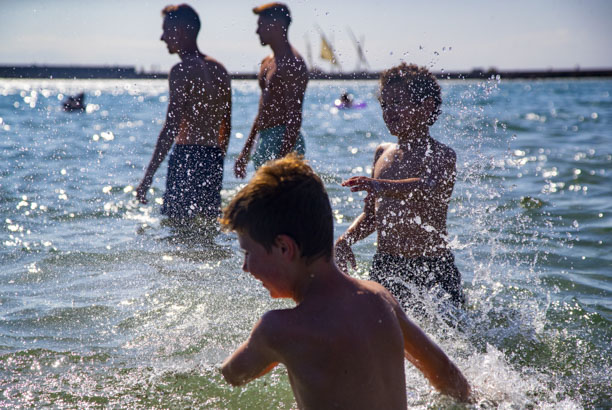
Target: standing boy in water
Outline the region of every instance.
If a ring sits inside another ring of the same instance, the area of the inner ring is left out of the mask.
[[[181,220],[201,216],[213,221],[219,216],[221,200],[220,194],[223,171],[223,163],[229,142],[231,118],[231,88],[229,75],[222,64],[199,51],[196,40],[200,27],[200,20],[194,9],[185,4],[176,6],[168,6],[161,11],[164,17],[161,40],[165,42],[170,54],[178,54],[182,61],[172,68],[169,75],[169,103],[165,122],[157,141],[153,154],[143,179],[136,191],[140,202],[147,203],[146,195],[156,171],[174,144],[169,161],[162,213],[174,219]]]
[[[450,148],[430,137],[429,128],[437,119],[442,101],[440,87],[434,75],[425,68],[403,64],[383,72],[380,82],[381,91],[380,98],[384,120],[391,134],[398,138],[398,143],[384,143],[378,146],[375,153],[372,178],[362,176],[349,178],[341,185],[351,187],[351,191],[367,191],[364,211],[335,243],[336,258],[342,270],[346,271],[349,262],[354,269],[357,265],[350,245],[377,231],[377,248],[370,277],[387,288],[403,303],[414,303],[411,288],[416,288],[418,292],[434,291],[442,297],[447,296],[454,304],[459,305],[464,301],[460,273],[454,263],[454,257],[447,243],[446,219],[448,207],[456,176],[456,153]]]
[[[376,283],[352,278],[340,271],[333,261],[333,222],[331,206],[322,181],[307,164],[293,154],[285,158],[270,162],[259,169],[251,181],[233,199],[224,211],[222,224],[238,233],[239,244],[244,251],[243,269],[261,282],[273,298],[291,298],[298,304],[293,308],[266,312],[253,329],[249,338],[222,364],[222,372],[227,381],[235,386],[244,384],[268,372],[280,363],[285,364],[297,404],[300,408],[387,409],[405,409],[407,405],[404,366],[404,356],[417,367],[436,389],[459,400],[466,401],[470,394],[470,386],[460,371],[437,345],[406,317],[399,304],[388,291]]]
[[[302,106],[308,79],[308,70],[303,59],[288,41],[288,28],[292,20],[288,7],[281,3],[270,3],[253,9],[254,13],[258,15],[258,27],[256,31],[262,45],[269,45],[274,53],[262,61],[258,79],[262,91],[257,115],[243,149],[236,160],[234,170],[236,177],[242,178],[246,177],[246,168],[257,134],[258,140],[252,159],[256,169],[268,160],[282,157],[293,151],[304,154],[305,150],[305,143],[300,131],[302,119]]]

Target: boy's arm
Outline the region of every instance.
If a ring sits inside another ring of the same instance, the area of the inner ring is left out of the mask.
[[[356,267],[356,260],[351,248],[352,244],[367,237],[376,230],[375,205],[373,196],[368,195],[365,200],[364,212],[359,215],[348,228],[345,233],[340,236],[336,242],[334,247],[336,263],[342,271],[347,272],[347,268],[349,263],[354,270]]]
[[[244,146],[237,158],[234,165],[234,173],[237,178],[245,178],[247,173],[246,169],[256,137],[261,129],[261,125],[264,105],[264,88],[262,76],[263,76],[270,57],[268,56],[262,60],[258,79],[260,83],[261,93],[258,105],[258,110],[251,129]]]
[[[408,178],[399,180],[377,179],[360,176],[353,177],[343,182],[341,186],[349,186],[352,192],[361,191],[365,191],[375,196],[383,196],[401,199],[407,198],[415,191],[420,191],[429,197],[440,191],[441,188],[454,185],[456,174],[456,155],[451,149],[447,149],[441,156],[441,160],[437,161],[436,166],[429,167],[429,172],[423,177]]]
[[[432,341],[424,332],[405,315],[398,303],[394,299],[394,308],[401,327],[404,339],[404,349],[406,358],[416,367],[417,367],[435,388],[442,393],[464,402],[468,401],[471,391],[470,385],[461,372],[442,350],[439,346]]]
[[[184,108],[182,102],[184,95],[185,75],[177,64],[171,69],[169,77],[169,101],[165,123],[158,137],[151,160],[148,165],[143,178],[136,191],[138,200],[143,204],[147,204],[146,194],[152,183],[153,177],[155,173],[165,158],[172,146],[177,135],[178,135]]]
[[[255,141],[257,134],[260,130],[260,120],[262,112],[263,104],[263,95],[259,98],[258,111],[253,123],[251,130],[245,142],[245,144],[242,150],[238,156],[235,162],[234,169],[234,173],[237,178],[242,178],[242,179],[246,177],[246,169],[248,161],[250,157],[251,151]]]
[[[267,323],[266,317],[270,315],[269,311],[255,326],[251,333],[248,340],[241,345],[233,354],[224,361],[221,370],[224,377],[231,385],[236,386],[242,385],[269,372],[279,363],[276,352],[269,344],[269,330],[265,330],[270,327]]]
[[[432,188],[431,183],[420,178],[410,178],[399,180],[378,179],[361,176],[356,176],[342,182],[342,186],[349,186],[352,192],[365,191],[369,194],[378,197],[382,196],[402,199],[407,197],[415,190],[427,191]]]
[[[368,194],[364,200],[364,212],[359,215],[348,228],[345,233],[340,236],[336,242],[334,247],[335,251],[336,261],[340,269],[346,273],[348,262],[354,270],[356,267],[356,261],[351,248],[352,244],[372,234],[376,229],[375,203],[376,199],[375,196]],[[376,163],[384,151],[384,146],[379,146],[376,151],[373,165],[372,176],[374,173]]]
[[[219,134],[219,146],[222,150],[224,155],[226,155],[229,143],[231,132],[231,111],[232,107],[231,86],[229,75],[227,71],[223,70],[224,78],[224,82],[223,87],[225,87],[222,104],[223,110],[223,114],[220,125]]]
[[[280,76],[285,87],[283,87],[283,102],[285,106],[287,122],[282,144],[279,155],[283,157],[290,153],[294,148],[299,135],[302,121],[302,109],[305,92],[308,79],[308,74],[304,69],[303,73],[299,68],[292,67],[279,67],[277,75]]]

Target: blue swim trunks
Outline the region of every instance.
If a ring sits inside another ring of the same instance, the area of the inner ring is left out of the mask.
[[[209,218],[217,218],[220,212],[221,198],[220,193],[222,185],[224,155],[222,150],[216,147],[196,145],[187,145],[175,144],[170,155],[166,183],[166,189],[163,198],[162,214],[174,219],[181,219],[192,218],[196,216],[203,216]]]
[[[260,168],[267,161],[280,158],[280,152],[284,135],[286,128],[285,124],[265,129],[260,131],[255,151],[252,156],[253,163],[256,169]],[[294,151],[301,155],[305,155],[305,142],[301,133],[299,133],[293,151]]]

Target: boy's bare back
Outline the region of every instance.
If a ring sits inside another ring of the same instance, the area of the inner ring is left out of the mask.
[[[249,339],[223,366],[224,375],[231,384],[240,385],[266,373],[280,363],[286,366],[296,400],[300,408],[367,408],[406,409],[406,393],[404,367],[404,357],[411,361],[423,374],[435,388],[460,400],[467,400],[470,393],[469,385],[461,373],[438,346],[434,343],[406,316],[393,296],[378,283],[350,278],[335,268],[325,273],[309,287],[309,292],[301,303],[293,309],[271,311],[265,314],[253,330]]]
[[[270,347],[276,351],[279,359],[286,367],[298,405],[302,408],[338,407],[343,408],[406,408],[406,403],[402,333],[390,294],[377,284],[354,280],[342,275],[318,289],[314,289],[302,303],[293,309],[268,312],[260,324],[270,337]]]

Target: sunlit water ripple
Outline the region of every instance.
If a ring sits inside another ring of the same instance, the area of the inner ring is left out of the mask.
[[[240,255],[234,235],[221,233],[210,243],[201,236],[169,227],[159,215],[159,202],[164,189],[165,165],[160,169],[149,206],[136,204],[133,190],[143,174],[165,114],[168,87],[164,81],[70,80],[0,80],[0,344],[0,406],[277,408],[289,408],[295,405],[283,368],[243,388],[229,388],[218,372],[219,363],[244,339],[259,316],[268,309],[290,306],[287,302],[270,300],[265,289],[241,271]],[[470,301],[455,326],[435,316],[413,317],[447,351],[465,373],[476,391],[477,407],[612,408],[612,257],[609,252],[612,235],[612,126],[612,80],[567,80],[559,81],[443,81],[443,114],[431,133],[457,151],[459,176],[448,215],[449,235]],[[306,98],[303,128],[307,143],[307,157],[324,179],[332,201],[338,237],[361,211],[363,197],[338,185],[349,176],[369,173],[376,144],[392,140],[382,121],[375,82],[310,82]],[[232,165],[255,114],[258,92],[255,82],[234,82],[233,132],[225,169],[223,199],[226,203],[243,183],[231,176]],[[453,402],[435,393],[414,368],[407,365],[407,389],[410,407],[445,407]],[[360,267],[352,274],[366,278],[376,241],[372,237],[354,246]],[[63,96],[81,91],[86,91],[87,113],[67,114],[59,109]],[[368,104],[365,109],[337,111],[332,104],[344,88]]]

